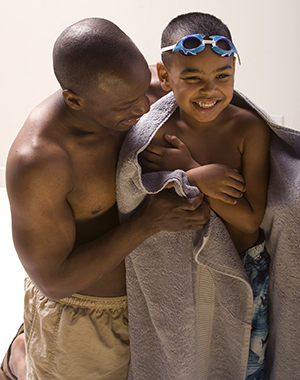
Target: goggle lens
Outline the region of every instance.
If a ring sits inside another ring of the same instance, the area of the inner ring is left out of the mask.
[[[204,44],[203,43],[199,38],[198,38],[191,36],[192,37],[188,37],[182,42],[182,46],[186,49],[194,49],[199,47]]]
[[[216,41],[216,46],[221,49],[225,51],[229,51],[228,52],[233,50],[233,46],[230,42],[230,41],[224,38],[223,39],[219,39],[221,40]]]

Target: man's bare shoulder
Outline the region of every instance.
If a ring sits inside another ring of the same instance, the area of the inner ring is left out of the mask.
[[[55,109],[55,96],[48,98],[40,104],[31,112],[13,143],[8,154],[6,170],[8,186],[13,182],[21,183],[23,181],[43,181],[47,178],[47,183],[52,178],[58,175],[65,176],[67,179],[71,163],[68,153],[60,139],[58,110]]]

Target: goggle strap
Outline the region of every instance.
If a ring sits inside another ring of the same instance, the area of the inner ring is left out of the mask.
[[[171,50],[173,50],[175,48],[176,44],[174,44],[174,45],[162,48],[161,51],[161,52],[165,52]]]

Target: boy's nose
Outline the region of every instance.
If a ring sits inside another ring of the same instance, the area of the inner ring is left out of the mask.
[[[201,84],[200,91],[203,93],[210,93],[215,91],[216,87],[215,82],[212,80],[206,80],[208,81],[203,81]]]

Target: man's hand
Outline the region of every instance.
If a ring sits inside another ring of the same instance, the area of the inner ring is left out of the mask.
[[[209,219],[210,210],[208,205],[203,200],[203,195],[201,194],[193,198],[182,198],[169,192],[168,190],[164,190],[157,194],[148,196],[145,203],[142,208],[141,212],[143,213],[147,226],[151,230],[151,234],[160,232],[161,231],[167,231],[172,232],[186,230],[202,230]]]
[[[241,198],[246,190],[243,177],[239,174],[237,170],[225,165],[219,164],[211,164],[192,169],[186,173],[191,184],[198,187],[206,195],[212,198],[217,199],[229,204],[237,204],[237,199]]]
[[[173,171],[177,169],[181,169],[185,171],[200,165],[194,160],[185,144],[178,138],[173,135],[165,134],[164,138],[170,147],[165,147],[157,145],[150,143],[146,150],[140,154],[139,159],[140,163],[143,168],[144,172],[163,171]]]

